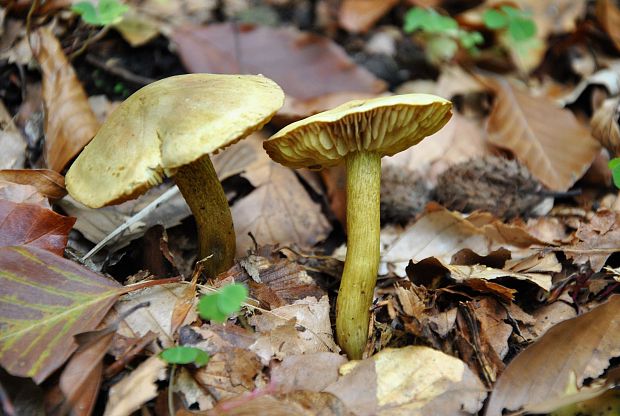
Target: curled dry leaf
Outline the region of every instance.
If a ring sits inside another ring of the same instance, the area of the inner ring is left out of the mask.
[[[2,143],[2,151],[0,154],[0,169],[18,169],[23,168],[26,151],[27,143],[15,125],[11,116],[2,102],[0,100],[0,143]]]
[[[620,296],[614,295],[609,301],[582,315],[565,321],[551,328],[533,344],[519,354],[507,367],[497,382],[488,404],[486,416],[502,415],[502,409],[516,410],[524,406],[532,406],[547,400],[563,395],[571,380],[571,373],[575,375],[577,387],[581,386],[586,378],[597,378],[608,367],[610,358],[620,356],[620,340],[617,336],[620,326]]]
[[[594,112],[591,122],[591,129],[593,137],[601,143],[601,145],[607,149],[612,157],[620,156],[620,128],[618,123],[619,119],[620,102],[620,98],[611,98],[604,101],[602,105]]]
[[[564,191],[570,188],[585,172],[598,154],[600,146],[590,135],[588,130],[580,124],[570,111],[559,108],[545,97],[535,97],[511,85],[508,81],[497,78],[488,78],[487,82],[496,94],[494,105],[488,120],[487,129],[490,143],[513,152],[518,160],[527,167],[534,176],[551,190]]]
[[[0,171],[0,180],[11,182],[24,185],[29,185],[34,187],[43,195],[52,200],[56,200],[64,197],[67,193],[64,182],[64,177],[55,171],[46,169],[5,169]]]
[[[74,335],[82,332],[94,330],[123,290],[117,283],[93,272],[71,261],[35,247],[14,247],[0,247],[0,296],[2,303],[0,310],[0,364],[11,374],[22,377],[31,377],[39,384],[64,363],[77,347]]]
[[[63,255],[69,232],[75,222],[75,218],[62,216],[48,209],[28,203],[16,203],[5,200],[0,200],[0,246],[22,246],[35,247],[49,251],[59,256]]]
[[[89,104],[87,96],[72,67],[65,55],[59,42],[49,28],[40,28],[31,35],[31,43],[34,54],[41,68],[43,75],[43,97],[45,112],[45,144],[44,155],[47,166],[51,169],[58,172],[62,171],[69,161],[73,159],[94,136],[99,128],[99,124]]]
[[[429,347],[411,346],[399,349],[385,349],[367,360],[350,362],[342,366],[340,370],[341,376],[339,380],[325,389],[342,400],[349,409],[359,416],[372,415],[428,415],[432,414],[453,415],[475,414],[481,407],[486,395],[485,388],[475,374],[460,360]]]
[[[370,0],[344,0],[341,5],[338,16],[340,26],[349,32],[354,33],[360,33],[367,32],[376,22],[393,8],[400,0],[386,0],[382,1]]]
[[[313,201],[297,178],[293,171],[274,162],[262,151],[261,141],[255,136],[244,141],[255,146],[259,155],[255,163],[248,167],[243,176],[249,180],[257,189],[236,203],[232,208],[232,212],[237,240],[237,255],[243,255],[255,245],[248,233],[250,232],[260,244],[277,243],[283,245],[294,243],[302,247],[310,247],[322,240],[330,233],[331,227],[321,210],[321,206]]]
[[[122,416],[129,415],[140,408],[141,405],[156,397],[158,392],[157,381],[165,379],[167,364],[157,356],[152,356],[141,364],[127,376],[110,388],[109,398],[105,409],[104,416]]]

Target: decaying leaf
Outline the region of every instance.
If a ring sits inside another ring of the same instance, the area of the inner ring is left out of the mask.
[[[19,169],[23,168],[27,145],[26,141],[22,136],[20,132],[15,125],[9,113],[3,103],[0,100],[0,143],[2,143],[2,151],[0,154],[0,169]]]
[[[596,16],[611,39],[616,48],[620,51],[620,10],[613,0],[596,0]]]
[[[374,24],[378,20],[393,8],[398,2],[398,0],[375,1],[373,0],[346,0],[341,3],[339,14],[339,25],[351,33],[367,32]]]
[[[283,359],[281,363],[276,363],[271,369],[271,382],[275,384],[280,389],[286,392],[299,390],[319,392],[338,379],[338,370],[340,366],[346,363],[347,359],[342,355],[330,352],[318,352],[316,353],[288,356]]]
[[[492,111],[489,117],[487,127],[490,143],[513,152],[518,160],[527,167],[534,176],[551,190],[564,191],[568,189],[583,175],[598,153],[600,147],[596,141],[592,139],[587,129],[579,123],[569,111],[558,108],[554,103],[543,97],[535,97],[513,86],[506,80],[495,78],[488,81],[496,95]]]
[[[611,98],[604,101],[602,105],[595,112],[592,117],[591,124],[591,129],[593,137],[599,141],[603,147],[607,149],[612,157],[620,156],[620,138],[619,113],[620,98]]]
[[[323,392],[317,392],[299,391],[281,394],[273,394],[268,390],[264,391],[259,391],[247,397],[242,397],[223,402],[216,407],[214,411],[215,414],[225,414],[228,416],[250,416],[254,415],[287,416],[293,415],[298,416],[313,416],[317,415],[326,416],[354,416],[347,409],[345,405],[337,398],[331,394]],[[178,416],[190,416],[184,414]]]
[[[257,161],[249,167],[243,175],[257,188],[232,207],[232,213],[237,239],[237,255],[243,255],[255,244],[248,235],[250,231],[255,239],[261,244],[277,243],[283,245],[294,243],[302,247],[310,247],[325,238],[331,230],[331,226],[321,211],[321,206],[313,201],[297,178],[293,171],[272,161],[261,149]],[[259,148],[262,144],[256,136],[244,140]]]
[[[62,365],[77,347],[72,335],[94,329],[121,293],[121,289],[117,283],[101,276],[71,261],[35,247],[0,247],[0,324],[0,363],[11,374],[22,377],[31,377],[39,384],[55,370]]]
[[[0,200],[0,246],[12,246],[17,245],[33,247],[50,251],[62,257],[68,238],[68,234],[75,222],[75,218],[62,216],[48,209],[28,203],[16,203],[5,200]]]
[[[502,415],[502,409],[516,410],[524,406],[531,406],[554,397],[562,396],[573,372],[576,377],[577,388],[588,378],[597,378],[608,367],[610,358],[620,356],[620,339],[616,336],[620,328],[620,296],[614,295],[609,301],[582,315],[562,322],[549,329],[542,337],[514,358],[497,381],[487,407],[486,416]]]
[[[123,416],[128,415],[139,409],[140,406],[153,398],[157,395],[158,388],[156,382],[165,378],[167,364],[157,356],[152,356],[141,364],[127,376],[110,388],[110,392],[104,415],[107,416]]]
[[[72,67],[63,52],[60,44],[49,28],[39,28],[31,37],[32,48],[43,73],[43,97],[46,116],[45,123],[45,158],[48,168],[58,172],[62,171],[68,162],[75,157],[94,136],[99,128],[99,124],[89,104],[87,96]]]
[[[310,297],[259,315],[255,315],[249,320],[260,334],[257,340],[249,348],[259,356],[265,365],[269,364],[273,356],[279,360],[289,355],[319,352],[339,352],[339,348],[334,341],[329,316],[329,302],[326,295],[319,301]]]
[[[584,264],[589,262],[592,269],[596,272],[602,268],[610,255],[616,251],[620,251],[620,213],[608,210],[601,210],[594,215],[588,222],[581,222],[575,235],[578,240],[571,248],[566,251],[567,257],[571,259],[577,264]]]
[[[39,192],[48,198],[55,200],[62,198],[67,194],[64,182],[64,177],[58,173],[52,170],[42,169],[5,169],[0,171],[0,180],[26,185],[34,186]]]
[[[399,349],[386,349],[364,361],[352,361],[342,366],[340,371],[342,375],[338,381],[324,390],[340,398],[357,416],[374,415],[428,415],[432,414],[453,415],[475,414],[481,407],[487,391],[473,372],[460,360],[428,347],[418,346],[411,346]]]
[[[173,318],[176,304],[185,300],[187,285],[178,283],[151,287],[130,293],[119,300],[114,309],[118,314],[122,314],[139,303],[146,302],[150,303],[149,307],[139,309],[124,319],[119,327],[119,334],[129,337],[143,336],[150,331],[156,333],[163,347],[167,348],[174,345]],[[197,314],[194,309],[190,309],[181,323],[175,321],[175,325],[188,324],[196,320]]]
[[[26,204],[35,205],[51,211],[51,206],[47,198],[40,193],[35,187],[28,185],[22,185],[0,179],[0,200],[11,202],[18,204]]]

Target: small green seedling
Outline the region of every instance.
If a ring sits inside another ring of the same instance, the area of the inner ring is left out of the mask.
[[[483,22],[487,28],[498,31],[505,31],[511,41],[516,43],[525,42],[535,36],[536,32],[536,25],[529,14],[519,9],[507,5],[503,5],[498,9],[489,9],[484,12],[483,17]]]
[[[169,348],[161,352],[161,358],[169,364],[193,364],[199,367],[206,365],[210,358],[209,354],[199,348],[182,346],[175,347]]]
[[[471,54],[477,53],[477,45],[481,44],[484,40],[481,34],[475,31],[467,31],[459,27],[458,22],[451,17],[442,15],[431,8],[414,7],[407,12],[404,18],[404,31],[410,33],[418,31],[427,39],[427,51],[429,59],[435,62],[452,59],[458,50],[459,45]]]
[[[241,284],[231,284],[224,287],[212,294],[202,296],[197,307],[199,313],[202,318],[221,323],[225,322],[229,317],[237,313],[241,308],[242,303],[246,301],[248,294],[247,288]],[[161,354],[161,358],[169,364],[188,364],[192,363],[197,366],[201,366],[206,365],[210,358],[206,352],[198,348],[181,346],[165,349]]]
[[[121,21],[123,16],[128,10],[129,8],[118,0],[101,0],[95,5],[89,1],[82,1],[75,4],[71,7],[72,11],[80,15],[86,23],[97,26],[105,26],[117,23]]]
[[[236,314],[241,308],[242,303],[248,298],[248,290],[244,285],[238,284],[232,284],[224,287],[215,293],[203,296],[198,303],[198,312],[202,318],[221,323],[225,322],[230,316]]]
[[[608,167],[611,169],[613,181],[615,186],[620,189],[620,158],[612,158],[608,163]]]

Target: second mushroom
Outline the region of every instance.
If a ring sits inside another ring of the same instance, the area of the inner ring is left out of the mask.
[[[209,153],[214,153],[242,139],[265,125],[283,104],[284,94],[276,83],[260,75],[189,74],[171,77],[152,83],[136,92],[111,113],[94,138],[85,148],[72,165],[66,176],[67,189],[72,197],[90,207],[96,208],[129,200],[162,182],[165,176],[174,176],[177,184],[196,220],[199,242],[199,258],[211,257],[204,268],[209,278],[233,266],[235,251],[235,236],[232,219],[227,200],[209,157]]]
[[[289,167],[319,169],[345,162],[347,175],[347,253],[337,301],[336,328],[338,343],[351,359],[361,359],[367,342],[370,312],[380,257],[380,191],[381,157],[391,156],[414,145],[443,127],[451,116],[451,103],[443,98],[426,94],[407,94],[364,100],[356,100],[288,125],[263,143],[265,148],[273,160]]]

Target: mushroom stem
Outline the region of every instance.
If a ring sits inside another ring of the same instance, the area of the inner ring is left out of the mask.
[[[205,272],[208,278],[214,277],[218,274],[228,270],[233,265],[235,252],[235,236],[232,218],[227,199],[208,154],[201,158],[187,165],[180,167],[175,175],[175,181],[192,212],[196,221],[199,243],[199,259],[203,259],[209,256],[214,255],[206,263]]]
[[[339,344],[351,359],[361,359],[367,342],[370,314],[369,310],[372,302],[377,276],[380,254],[380,193],[381,157],[379,153],[361,151],[349,154],[346,159],[347,179],[347,252],[340,288],[337,300],[336,329]]]

